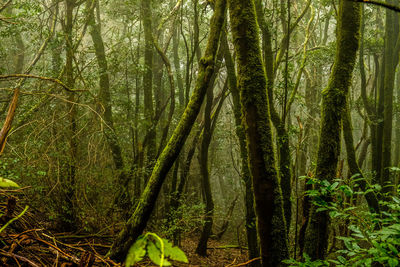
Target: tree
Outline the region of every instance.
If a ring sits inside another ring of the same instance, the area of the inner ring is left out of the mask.
[[[229,46],[227,36],[224,35],[221,41],[222,49],[224,49],[224,55],[227,72],[229,89],[232,95],[233,111],[235,120],[236,132],[239,141],[239,145],[241,162],[241,178],[245,185],[245,194],[244,198],[246,211],[246,226],[247,241],[249,249],[249,260],[259,257],[260,254],[257,237],[256,218],[254,207],[254,197],[251,178],[248,163],[248,159],[246,145],[246,138],[243,125],[242,126],[241,118],[240,93],[238,88],[234,62],[231,54],[229,50]],[[253,261],[252,266],[256,266],[259,265],[257,261]]]
[[[234,46],[236,54],[238,86],[240,93],[243,121],[246,136],[249,165],[253,186],[257,219],[257,228],[260,241],[261,257],[263,266],[280,266],[283,259],[288,258],[288,250],[286,226],[283,208],[282,194],[276,170],[272,140],[271,126],[266,88],[267,83],[261,56],[261,50],[259,44],[259,33],[256,18],[254,0],[245,1],[235,0],[229,0],[229,6],[230,20]]]
[[[346,100],[351,82],[352,73],[354,68],[359,43],[360,29],[360,5],[351,1],[341,0],[340,3],[337,30],[336,57],[329,81],[328,86],[324,89],[323,94],[320,131],[318,149],[318,156],[315,176],[321,180],[331,181],[335,178],[340,150],[340,138],[342,115],[346,107]],[[311,210],[310,218],[306,232],[305,245],[304,251],[314,259],[323,259],[327,250],[328,239],[329,215],[327,211],[317,212],[317,207],[314,205]],[[324,201],[330,201],[329,197]]]
[[[136,207],[132,214],[115,240],[108,254],[112,258],[120,261],[124,260],[130,247],[140,235],[143,231],[151,214],[162,185],[168,173],[184,144],[198,114],[209,84],[209,82],[214,71],[215,58],[219,44],[219,40],[222,26],[225,18],[226,4],[226,0],[217,0],[214,13],[210,25],[210,32],[205,52],[200,62],[200,67],[195,88],[186,109],[165,148],[157,160],[151,175]]]

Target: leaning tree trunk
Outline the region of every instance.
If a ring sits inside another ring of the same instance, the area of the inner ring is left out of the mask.
[[[224,21],[226,8],[226,0],[217,0],[214,13],[211,20],[209,37],[205,53],[199,64],[199,70],[195,88],[193,92],[190,100],[178,124],[165,148],[159,157],[155,165],[141,197],[135,210],[117,237],[107,255],[116,260],[123,261],[125,258],[130,247],[140,235],[143,231],[152,212],[162,185],[169,171],[180,152],[188,136],[198,114],[214,70],[215,59],[219,44],[219,40],[222,26]]]
[[[336,175],[337,164],[340,151],[340,140],[341,124],[343,111],[346,107],[346,100],[351,82],[352,73],[354,68],[359,41],[360,21],[360,4],[345,0],[341,0],[340,5],[337,30],[337,37],[336,56],[330,79],[327,87],[323,92],[320,134],[316,172],[316,177],[321,180],[326,180],[331,181]],[[328,239],[329,216],[327,211],[320,212],[316,212],[317,207],[313,206],[311,212],[309,223],[306,232],[304,251],[314,259],[320,258],[324,258],[326,252]],[[329,196],[325,200],[330,201]]]
[[[283,201],[276,169],[273,148],[271,126],[266,88],[266,78],[262,62],[258,28],[253,0],[229,0],[230,21],[237,62],[237,73],[243,120],[245,127],[249,165],[253,185],[255,201],[255,207],[257,218],[258,233],[260,240],[262,266],[282,266],[282,260],[289,257],[288,248],[286,226],[283,208]]]

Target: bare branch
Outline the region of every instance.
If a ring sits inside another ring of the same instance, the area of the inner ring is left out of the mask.
[[[43,80],[52,82],[57,84],[61,86],[66,90],[70,92],[80,92],[85,91],[87,90],[73,89],[72,89],[63,83],[59,80],[54,78],[38,76],[37,75],[25,74],[10,74],[8,75],[0,75],[0,80],[8,79],[13,78],[31,78]]]
[[[12,0],[10,0],[8,1],[0,7],[0,12],[1,12],[10,4]]]

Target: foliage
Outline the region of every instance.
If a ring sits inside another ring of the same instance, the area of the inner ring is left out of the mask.
[[[9,187],[19,188],[20,186],[18,184],[11,180],[0,177],[0,188],[11,188]]]
[[[183,251],[177,247],[174,247],[168,240],[164,239],[153,233],[147,233],[139,237],[129,250],[125,263],[127,267],[134,266],[134,264],[139,262],[144,259],[146,253],[152,262],[157,265],[162,266],[171,266],[171,263],[165,258],[169,258],[170,260],[183,262],[188,264],[188,259]]]
[[[383,196],[380,185],[370,186],[365,192],[359,191],[357,182],[361,180],[356,175],[351,178],[352,183],[349,185],[341,185],[338,180],[333,182],[312,180],[311,182],[320,185],[319,189],[308,190],[308,194],[314,198],[314,204],[319,206],[318,211],[328,211],[331,218],[332,219],[346,223],[350,232],[349,236],[340,236],[335,238],[343,242],[343,248],[336,250],[332,255],[336,258],[325,261],[313,261],[305,254],[303,261],[297,261],[293,259],[284,261],[291,266],[329,266],[329,263],[338,266],[370,266],[377,262],[385,266],[399,266],[400,224],[400,198],[396,196],[392,196],[386,195],[383,199],[389,200],[380,202],[383,211],[379,214],[370,212],[365,206],[354,204],[351,200],[358,195],[362,196],[372,191]],[[331,196],[332,201],[325,202],[327,195]]]
[[[198,229],[203,225],[204,221],[203,215],[204,211],[204,205],[203,203],[191,205],[184,202],[185,201],[180,201],[179,207],[175,210],[171,210],[168,218],[164,219],[162,232],[168,236],[172,236],[176,233],[185,234],[190,233]]]

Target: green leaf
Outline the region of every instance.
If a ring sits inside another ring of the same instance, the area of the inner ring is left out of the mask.
[[[399,253],[399,252],[393,245],[389,243],[388,246],[389,249],[396,255],[400,254]]]
[[[181,262],[188,263],[188,260],[185,254],[180,248],[176,247],[173,246],[172,243],[165,239],[162,239],[164,243],[164,252],[166,256],[172,260]]]
[[[339,256],[337,257],[340,262],[340,263],[345,264],[347,262],[345,258],[343,256]]]
[[[147,247],[148,255],[152,262],[160,266],[161,266],[161,256],[162,256],[161,252],[153,242],[149,241]],[[169,262],[164,258],[162,265],[163,266],[171,266],[171,263]]]
[[[392,198],[394,202],[397,202],[395,203],[400,204],[400,199],[397,197],[393,196]]]
[[[330,186],[330,190],[334,190],[339,184],[339,182],[335,182]]]
[[[12,187],[15,188],[19,188],[20,186],[18,184],[11,180],[0,177],[0,187],[3,188],[8,188]]]
[[[323,211],[328,210],[328,208],[322,207],[320,209],[319,207],[316,211],[316,212],[320,212]]]
[[[394,267],[399,265],[399,264],[398,260],[394,258],[390,258],[389,260],[388,258],[388,263],[390,267]]]
[[[389,170],[394,172],[399,171],[400,171],[400,168],[396,167],[389,167]]]
[[[142,236],[141,235],[131,247],[129,250],[125,263],[127,267],[134,266],[134,264],[141,261],[144,257],[146,253],[147,238],[145,238]]]

